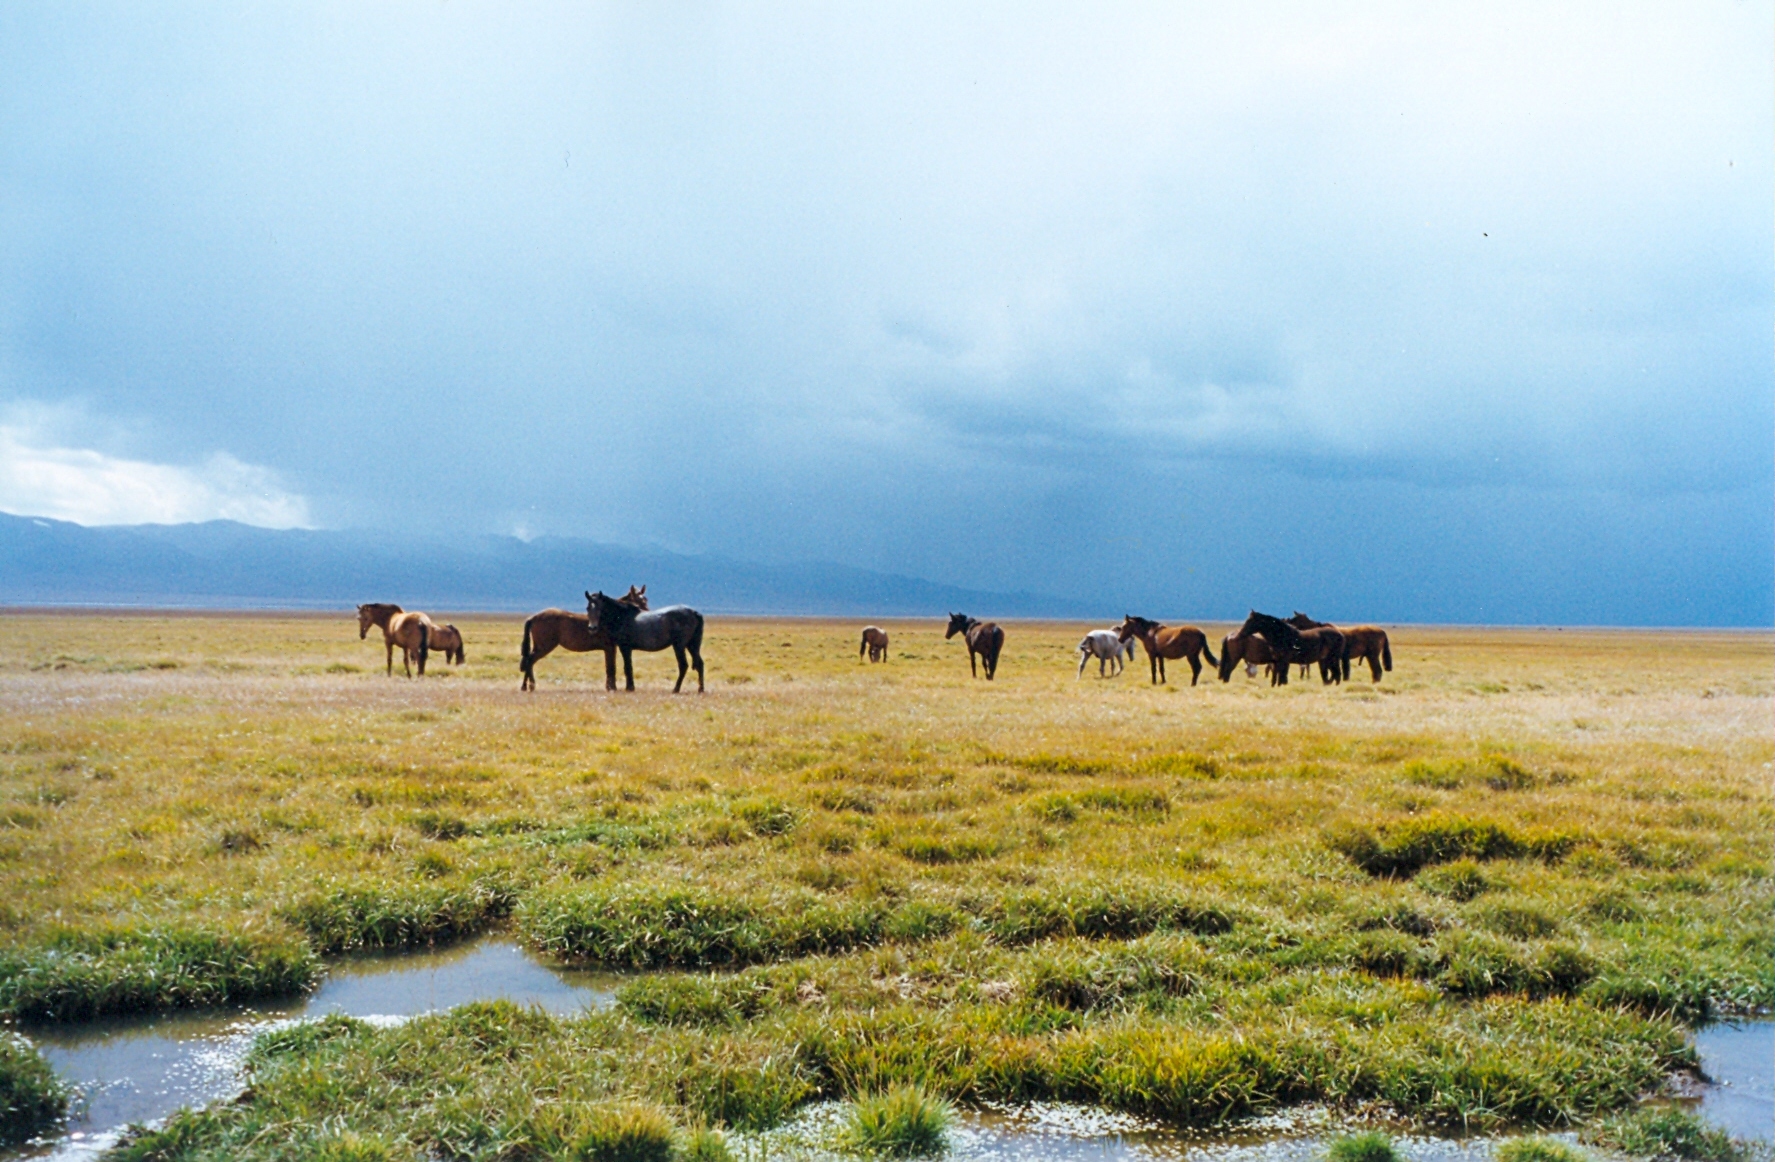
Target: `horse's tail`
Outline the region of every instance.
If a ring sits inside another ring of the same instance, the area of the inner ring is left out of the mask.
[[[428,654],[429,642],[429,627],[426,621],[422,620],[419,623],[419,633],[418,662],[420,673],[423,674]]]
[[[859,658],[862,658],[866,652],[868,647],[868,634],[866,629],[862,634],[859,652]]]
[[[533,651],[533,625],[535,618],[531,617],[524,622],[521,643],[520,669],[523,674],[527,676],[531,675],[535,658]]]
[[[700,652],[704,629],[704,619],[700,612],[696,616],[694,628],[687,643],[688,647],[694,656],[700,656]]]
[[[1393,665],[1389,639],[1383,630],[1382,635],[1382,653],[1383,669],[1389,672],[1393,669]]]
[[[453,625],[446,626],[455,637],[457,644],[454,651],[455,655],[455,664],[463,664],[465,660],[464,640],[459,630]]]
[[[1204,633],[1203,638],[1203,651],[1206,662],[1210,665],[1218,668],[1219,664],[1211,649],[1210,639]]]

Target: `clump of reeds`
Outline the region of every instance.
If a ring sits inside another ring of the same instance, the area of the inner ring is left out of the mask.
[[[1492,1153],[1497,1162],[1585,1162],[1583,1152],[1566,1143],[1553,1138],[1537,1136],[1530,1136],[1511,1139],[1500,1144]]]

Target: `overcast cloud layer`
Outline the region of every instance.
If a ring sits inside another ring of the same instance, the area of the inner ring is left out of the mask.
[[[0,507],[94,522],[229,515],[255,523],[567,534],[772,560],[814,557],[976,587],[1101,596],[1108,612],[1232,617],[1252,605],[1386,619],[1768,624],[1775,615],[1775,147],[1770,6],[1345,6],[1092,8],[484,5],[258,8],[9,6],[0,15]]]

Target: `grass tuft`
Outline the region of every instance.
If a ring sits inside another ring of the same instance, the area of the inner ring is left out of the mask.
[[[1330,1162],[1404,1162],[1404,1157],[1387,1134],[1376,1131],[1370,1131],[1340,1137],[1332,1141],[1327,1148],[1327,1156]]]
[[[903,1086],[858,1099],[850,1110],[842,1137],[843,1146],[854,1152],[893,1158],[929,1157],[942,1154],[948,1147],[948,1131],[954,1116],[947,1103],[915,1086]]]
[[[35,1047],[15,1033],[0,1031],[0,1147],[22,1142],[53,1127],[65,1117],[70,1095],[69,1089]]]
[[[1583,1152],[1564,1142],[1546,1137],[1532,1136],[1511,1139],[1500,1144],[1492,1153],[1497,1162],[1585,1162],[1585,1156]]]
[[[1709,1127],[1695,1114],[1676,1107],[1652,1106],[1618,1117],[1605,1120],[1588,1134],[1591,1141],[1633,1156],[1656,1159],[1676,1159],[1685,1162],[1740,1162],[1749,1157],[1750,1151],[1723,1131]]]
[[[167,927],[58,930],[39,946],[0,951],[0,1013],[17,1018],[53,1021],[88,1020],[99,1016],[211,1006],[305,991],[318,979],[319,963],[306,945],[274,935],[230,936],[205,930]]]

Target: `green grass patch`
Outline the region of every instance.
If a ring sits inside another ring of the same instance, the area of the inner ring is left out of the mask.
[[[858,1099],[849,1109],[841,1141],[846,1148],[857,1153],[892,1158],[933,1157],[948,1149],[948,1133],[954,1115],[947,1103],[915,1086],[903,1086]]]
[[[65,1117],[70,1096],[69,1087],[58,1078],[49,1064],[35,1048],[16,1034],[0,1030],[0,1146],[17,1144],[50,1129]]]
[[[1586,1136],[1593,1142],[1636,1157],[1681,1160],[1685,1162],[1742,1162],[1750,1156],[1750,1150],[1721,1130],[1707,1126],[1696,1114],[1673,1106],[1653,1106],[1605,1120]]]
[[[1374,1130],[1340,1137],[1333,1140],[1326,1149],[1329,1162],[1404,1162],[1404,1158],[1388,1135]]]
[[[398,886],[368,883],[345,884],[298,900],[280,910],[281,917],[307,934],[320,951],[327,954],[372,950],[391,950],[446,943],[479,933],[511,912],[513,893],[499,885],[477,882],[468,884],[407,884]]]
[[[17,1018],[57,1021],[84,1020],[107,1015],[214,1006],[257,998],[298,994],[318,979],[320,965],[307,945],[272,934],[233,936],[202,929],[158,926],[154,927],[61,930],[39,945],[0,951],[0,1013]]]
[[[1376,827],[1348,825],[1331,830],[1326,837],[1327,845],[1364,871],[1376,876],[1409,877],[1427,866],[1448,863],[1458,859],[1487,860],[1526,857],[1556,862],[1577,846],[1580,837],[1570,832],[1520,834],[1494,822],[1444,817],[1409,819]]]

